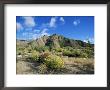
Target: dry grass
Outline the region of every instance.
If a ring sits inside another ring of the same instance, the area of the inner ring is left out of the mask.
[[[74,58],[70,57],[70,58],[65,57],[67,58],[64,57],[63,59],[66,65],[67,64],[77,64],[75,63],[80,64],[94,64],[94,60],[91,58]]]
[[[92,58],[78,58],[68,57],[70,58],[66,57],[62,57],[63,61],[64,61],[65,67],[64,69],[58,71],[58,70],[51,71],[51,70],[45,73],[42,74],[48,74],[46,73],[51,74],[94,74],[94,59]],[[30,66],[31,62],[27,62],[26,60],[21,61],[23,60],[18,60],[17,63],[17,74],[41,74],[37,71],[39,71],[39,65],[36,64],[35,66],[33,62],[33,65]]]
[[[68,68],[68,67],[72,70],[69,71],[75,71],[77,73],[83,74],[84,73],[89,74],[93,74],[94,72],[94,62],[93,58],[76,58],[70,57],[72,58],[64,57],[63,58],[65,65],[65,67]],[[73,69],[75,68],[78,70],[76,71],[71,69]],[[72,68],[70,68],[70,67],[71,67]]]

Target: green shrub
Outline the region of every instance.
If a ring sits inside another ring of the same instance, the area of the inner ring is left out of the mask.
[[[38,66],[38,73],[43,74],[47,72],[47,66],[44,64],[40,64],[42,65]]]
[[[23,53],[25,56],[28,52],[28,49],[25,48],[23,51]]]
[[[56,48],[55,51],[60,52],[64,51],[63,50],[62,48]]]
[[[80,57],[84,58],[88,58],[88,57],[87,53],[81,53],[81,56]]]
[[[72,55],[76,57],[80,57],[81,55],[81,54],[80,50],[74,50],[73,52],[72,50]]]
[[[36,47],[33,49],[40,52],[44,51],[42,52],[49,50],[49,47],[47,46],[43,46],[41,47]]]
[[[91,49],[93,48],[88,48],[90,47],[86,48],[82,51],[82,52],[87,54],[87,57],[90,58],[94,56],[94,50]]]
[[[29,56],[29,59],[33,61],[39,61],[39,53],[34,50],[34,52],[33,50],[31,56]]]
[[[72,53],[69,51],[64,51],[63,54],[65,56],[70,56]]]
[[[39,61],[39,57],[37,56],[33,56],[30,58],[34,61]]]
[[[49,55],[48,57],[44,58],[45,62],[45,64],[46,64],[48,68],[53,69],[60,69],[64,67],[64,63],[62,59],[58,56],[54,55]]]
[[[63,54],[65,56],[72,57],[76,57],[75,52],[68,51],[64,51]]]
[[[91,57],[88,55],[90,54],[80,50],[74,50],[72,51],[64,51],[63,54],[64,56],[73,57],[77,57],[86,58]]]
[[[42,54],[39,56],[39,63],[44,63],[45,58],[46,58],[51,54],[48,52],[46,52]]]

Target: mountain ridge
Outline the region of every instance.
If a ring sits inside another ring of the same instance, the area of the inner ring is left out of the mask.
[[[71,39],[63,36],[63,35],[54,34],[50,36],[45,35],[41,37],[34,40],[29,41],[25,40],[18,40],[17,38],[17,44],[18,42],[18,41],[22,43],[26,43],[25,42],[29,45],[33,45],[33,47],[41,47],[46,46],[54,48],[67,47],[65,46],[76,47],[87,47],[88,46],[93,47],[94,45],[95,44],[91,44],[88,40],[88,43],[85,42],[80,40]]]

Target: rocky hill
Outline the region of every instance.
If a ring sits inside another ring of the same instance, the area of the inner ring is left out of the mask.
[[[34,47],[39,47],[46,46],[54,48],[66,47],[67,46],[79,48],[80,47],[88,47],[86,46],[92,47],[95,45],[93,44],[87,43],[80,40],[76,40],[67,38],[61,35],[54,34],[50,36],[47,36],[45,35],[40,38],[39,38],[35,40],[29,41],[21,40],[17,40],[17,45],[25,46],[30,45],[32,45]]]

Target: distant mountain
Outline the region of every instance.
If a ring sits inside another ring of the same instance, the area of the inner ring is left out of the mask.
[[[37,47],[48,46],[52,48],[57,48],[69,46],[72,47],[79,47],[77,48],[82,47],[89,47],[87,46],[92,47],[95,45],[93,44],[87,43],[80,40],[76,40],[67,38],[61,35],[56,34],[52,34],[54,35],[48,36],[45,35],[35,40],[30,41],[22,40],[17,40],[17,45],[24,45],[22,46],[32,45],[33,47]]]

